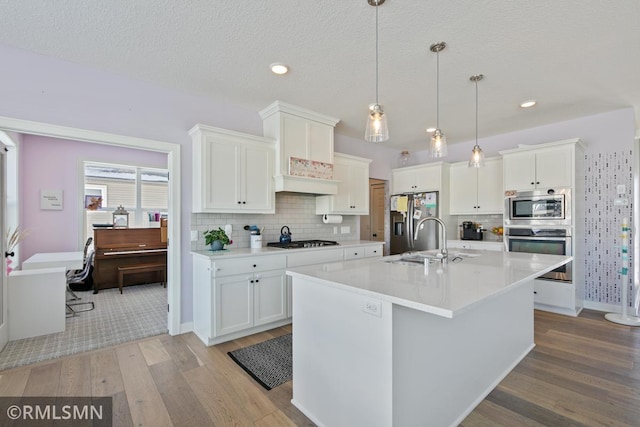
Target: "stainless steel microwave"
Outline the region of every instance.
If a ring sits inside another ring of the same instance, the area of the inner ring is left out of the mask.
[[[511,226],[515,225],[538,226],[552,226],[560,225],[571,226],[571,190],[567,188],[556,189],[524,191],[510,193],[505,195],[505,202],[504,219],[505,225]]]

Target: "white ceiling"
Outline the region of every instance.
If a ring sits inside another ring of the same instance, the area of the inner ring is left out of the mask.
[[[375,102],[375,9],[364,0],[56,0],[0,0],[0,43],[114,72],[174,89],[204,95],[258,111],[277,99],[341,119],[336,131],[359,139],[363,138],[368,104]],[[436,55],[428,49],[433,42],[444,41],[449,45],[440,55],[440,126],[451,144],[475,138],[475,88],[469,77],[480,72],[486,76],[479,84],[479,138],[632,106],[640,107],[640,0],[387,0],[379,9],[379,100],[387,112],[391,139],[384,144],[400,149],[420,150],[426,148],[425,128],[436,124]],[[290,65],[289,75],[274,76],[267,66],[274,61]],[[538,106],[525,110],[518,107],[521,100],[538,99]]]

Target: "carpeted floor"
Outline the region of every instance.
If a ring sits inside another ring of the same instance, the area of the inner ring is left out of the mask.
[[[66,319],[66,328],[64,332],[19,340],[10,341],[0,353],[0,371],[19,366],[56,358],[160,334],[167,332],[167,289],[158,284],[127,286],[121,296],[117,288],[104,290],[95,296],[91,291],[75,293],[81,298],[80,302],[94,301],[95,309]]]

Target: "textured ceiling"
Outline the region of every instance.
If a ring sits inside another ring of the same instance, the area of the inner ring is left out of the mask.
[[[375,101],[375,8],[368,5],[367,0],[82,0],[0,0],[0,43],[151,82],[158,85],[222,100],[258,111],[277,99],[342,119],[336,131],[357,138],[363,137],[367,106]],[[479,138],[631,106],[640,107],[640,0],[561,0],[387,0],[379,9],[379,100],[387,112],[391,139],[386,144],[399,149],[426,149],[426,128],[436,124],[436,55],[428,49],[433,42],[445,41],[449,47],[440,53],[440,126],[451,143],[473,140],[475,133],[475,88],[469,77],[480,72],[486,76],[479,84]],[[271,62],[284,62],[290,66],[289,75],[273,76],[268,67]],[[517,106],[525,99],[538,99],[538,106],[524,111]]]

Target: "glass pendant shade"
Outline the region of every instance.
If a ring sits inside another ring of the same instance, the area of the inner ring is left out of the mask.
[[[375,104],[371,109],[368,119],[365,132],[365,140],[371,142],[381,142],[389,140],[389,135],[387,121],[387,116],[379,104]]]
[[[431,45],[430,50],[436,54],[437,71],[436,76],[436,128],[431,137],[429,151],[430,157],[435,158],[439,158],[447,155],[447,143],[446,138],[440,129],[439,124],[439,52],[446,48],[446,42],[439,42]]]
[[[480,147],[476,144],[472,150],[471,158],[470,159],[468,165],[470,167],[478,168],[486,166],[485,165],[485,157],[484,153]]]
[[[447,147],[446,138],[440,129],[436,129],[433,133],[431,138],[430,145],[429,153],[431,157],[436,158],[443,157],[447,155]]]
[[[376,7],[375,46],[375,56],[376,60],[375,69],[376,69],[375,76],[376,100],[374,105],[370,107],[370,110],[365,130],[365,140],[369,142],[383,142],[389,140],[389,134],[387,122],[387,117],[378,101],[378,6],[382,5],[386,0],[367,0],[369,5]]]
[[[468,167],[480,168],[485,166],[485,158],[484,153],[478,144],[478,82],[484,78],[484,74],[478,74],[470,77],[470,81],[475,82],[475,144],[472,150],[471,156],[469,160]]]

